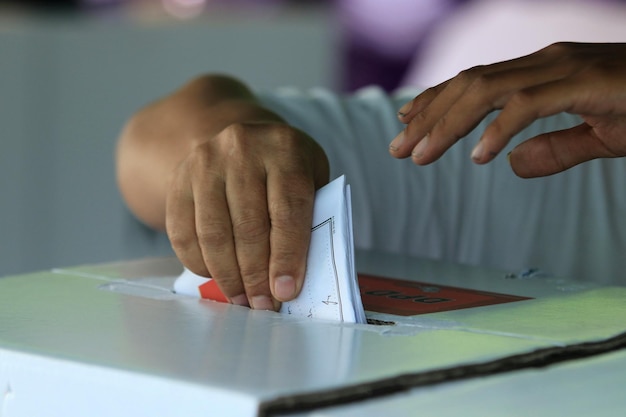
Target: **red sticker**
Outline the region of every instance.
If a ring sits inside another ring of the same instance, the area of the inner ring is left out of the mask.
[[[229,302],[228,300],[221,291],[218,286],[215,280],[210,280],[205,283],[198,286],[200,294],[203,299],[208,299],[220,302],[225,302],[225,303]]]
[[[526,300],[530,298],[476,290],[426,283],[381,277],[363,274],[358,274],[360,290],[364,307],[367,311],[406,316],[432,313]]]

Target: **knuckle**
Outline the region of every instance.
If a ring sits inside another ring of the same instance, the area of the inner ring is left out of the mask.
[[[440,84],[435,86],[429,87],[421,94],[413,99],[413,103],[415,104],[420,102],[420,98],[424,96],[429,97],[434,96],[438,94],[445,88],[443,84]]]
[[[523,110],[528,109],[530,105],[534,102],[534,95],[530,90],[525,89],[523,90],[519,90],[513,93],[510,97],[506,105],[507,107],[517,109]]]
[[[588,62],[588,57],[584,50],[578,49],[574,43],[570,42],[556,42],[537,52],[538,55],[545,59],[549,60],[550,62],[559,64],[564,68],[569,68],[578,64],[581,62]]]
[[[306,248],[309,242],[310,231],[311,227],[311,216],[307,211],[311,211],[310,208],[306,209],[304,204],[281,204],[275,210],[272,220],[272,234],[280,238],[273,238],[271,251],[273,259],[283,259],[289,262],[293,262],[293,256],[301,254]]]
[[[559,149],[558,142],[558,136],[554,132],[550,132],[546,134],[547,152],[547,156],[553,163],[556,171],[560,172],[566,170],[568,166],[564,157],[562,153],[557,150]]]
[[[435,125],[432,130],[432,133],[435,133],[436,136],[446,136],[450,133],[448,131],[450,126],[450,122],[449,115],[447,114],[443,114],[439,119]]]
[[[446,148],[451,144],[455,143],[463,137],[458,131],[458,125],[456,122],[452,121],[449,114],[445,114],[438,121],[433,130],[435,136],[444,138],[444,140],[438,141],[434,144],[436,149],[441,150]]]
[[[223,133],[224,133],[223,137],[227,138],[228,140],[233,141],[231,140],[239,141],[247,137],[250,129],[250,124],[243,122],[233,122],[223,129]]]
[[[220,225],[209,225],[200,227],[196,230],[198,243],[199,243],[200,247],[212,250],[222,248],[229,244],[231,240],[231,235],[228,229]]]
[[[278,124],[272,126],[272,135],[268,137],[268,140],[272,140],[276,152],[279,156],[283,154],[292,155],[300,155],[303,151],[303,144],[307,144],[310,142],[302,140],[307,137],[306,135],[295,129],[286,125]]]
[[[313,192],[304,194],[300,191],[297,195],[292,193],[288,198],[274,200],[269,202],[269,210],[272,221],[272,227],[284,227],[288,229],[293,223],[301,219],[303,215],[312,209],[313,201]]]
[[[480,73],[475,76],[469,85],[465,96],[474,107],[494,109],[499,107],[501,105],[502,97],[502,85],[500,77],[497,73]]]
[[[482,93],[487,90],[493,85],[494,78],[493,75],[486,73],[480,73],[475,75],[468,86],[468,90],[472,93]]]
[[[237,241],[243,243],[255,243],[261,241],[266,240],[269,234],[269,220],[262,217],[255,213],[248,213],[250,214],[245,214],[233,219],[233,233]]]
[[[549,45],[542,50],[545,53],[551,55],[557,55],[569,54],[573,49],[573,42],[560,41],[559,42],[555,42]]]
[[[436,136],[442,136],[447,137],[451,135],[453,128],[454,130],[455,125],[450,119],[450,114],[443,114],[437,122],[433,129],[434,132],[436,132]]]
[[[214,159],[215,153],[210,142],[206,142],[196,147],[189,154],[185,160],[186,169],[192,174],[203,175],[208,172],[215,171],[217,167],[215,157]]]
[[[251,124],[243,122],[234,122],[226,127],[214,138],[215,146],[217,146],[220,157],[232,160],[242,159],[246,157],[250,154],[251,146],[255,143],[249,139],[255,136],[253,132],[254,127]]]
[[[429,130],[433,123],[429,114],[428,109],[426,109],[416,114],[410,122],[406,125],[405,130],[405,137],[411,137],[420,136],[420,133],[426,134],[424,132]]]
[[[417,113],[409,125],[410,126],[423,126],[429,119],[429,112],[428,108]]]
[[[227,158],[232,163],[247,164],[253,161],[261,161],[261,155],[272,158],[280,158],[288,155],[292,160],[294,156],[303,155],[303,150],[309,148],[303,147],[303,139],[307,137],[304,133],[288,125],[280,123],[257,123],[237,122],[231,124],[222,131],[217,139],[220,155]],[[301,163],[300,158],[296,158],[295,164]]]
[[[484,72],[485,66],[480,64],[479,66],[475,66],[465,70],[461,71],[455,78],[455,82],[464,85],[471,85],[477,77],[481,76]]]

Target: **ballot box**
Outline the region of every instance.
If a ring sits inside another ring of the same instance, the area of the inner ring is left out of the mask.
[[[502,271],[364,251],[357,252],[357,268],[368,324],[350,324],[262,311],[179,295],[172,292],[172,284],[183,268],[175,258],[146,259],[108,264],[80,266],[0,278],[0,415],[4,417],[66,416],[304,416],[516,415],[624,415],[626,372],[626,288],[574,282],[534,270]]]

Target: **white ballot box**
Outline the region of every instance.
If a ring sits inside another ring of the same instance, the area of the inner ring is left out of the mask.
[[[532,271],[499,271],[369,252],[356,252],[356,263],[368,324],[351,324],[250,309],[172,293],[173,282],[183,269],[177,259],[152,259],[78,267],[0,278],[0,415],[4,417],[70,416],[268,416],[273,415],[354,416],[429,415],[529,415],[589,415],[591,407],[602,406],[597,415],[620,415],[626,408],[622,393],[626,375],[625,341],[622,334],[626,329],[626,288],[571,282]]]

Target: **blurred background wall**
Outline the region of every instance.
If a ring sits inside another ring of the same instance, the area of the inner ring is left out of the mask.
[[[206,72],[226,72],[241,78],[259,89],[288,85],[304,88],[319,86],[346,92],[374,83],[389,91],[405,84],[427,86],[444,80],[470,65],[484,64],[525,54],[559,40],[596,41],[626,41],[626,13],[623,2],[603,0],[167,0],[0,0],[0,275],[78,264],[171,254],[167,240],[135,223],[123,206],[115,185],[113,155],[116,138],[125,120],[139,107],[173,90],[193,76]]]
[[[200,13],[199,2],[162,2],[117,2],[108,5],[94,0],[93,4],[62,2],[56,7],[47,1],[25,9],[24,2],[6,5],[0,14],[0,275],[53,267],[169,253],[167,242],[136,225],[125,210],[116,189],[113,157],[116,138],[125,120],[141,106],[173,90],[194,76],[204,72],[226,72],[242,78],[257,88],[271,88],[283,85],[334,87],[336,27],[324,4],[295,4],[279,2],[206,6]]]

